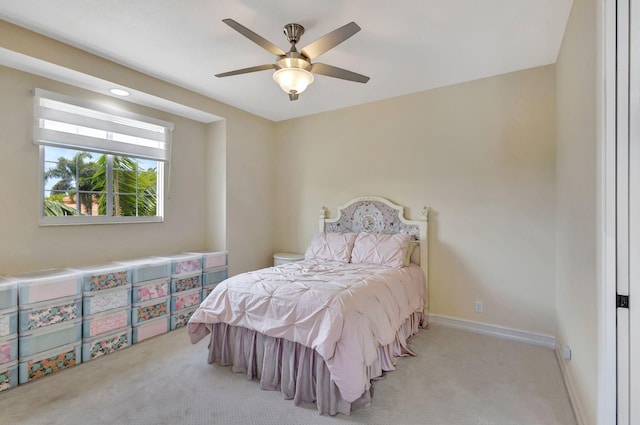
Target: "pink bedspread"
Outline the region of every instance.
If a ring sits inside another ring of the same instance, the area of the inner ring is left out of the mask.
[[[351,402],[359,398],[369,386],[366,368],[374,362],[380,346],[392,343],[398,329],[413,312],[422,310],[426,302],[424,273],[417,265],[396,269],[372,265],[307,260],[234,276],[219,284],[194,313],[189,321],[188,330],[192,343],[196,343],[210,333],[205,325],[220,322],[252,329],[269,336],[283,338],[313,348],[324,358],[333,379],[345,400]]]

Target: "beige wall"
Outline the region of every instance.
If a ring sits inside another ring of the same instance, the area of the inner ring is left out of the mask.
[[[325,205],[335,217],[337,207],[358,196],[378,195],[408,207],[407,218],[418,219],[423,204],[432,207],[429,228],[431,313],[554,335],[555,211],[555,99],[554,66],[546,66],[356,107],[278,123],[276,129],[276,226],[275,249],[302,253],[316,230],[320,207]],[[473,313],[474,300],[483,300],[485,313]]]
[[[596,11],[600,2],[594,0],[575,0],[556,66],[558,126],[557,135],[557,229],[556,311],[558,327],[558,342],[573,347],[573,359],[564,362],[569,379],[574,390],[578,409],[586,424],[596,424],[597,388],[597,334],[596,227],[596,180],[597,176],[596,155],[596,87],[597,46],[596,33]]]
[[[76,266],[150,255],[168,254],[195,249],[228,249],[231,274],[267,266],[272,249],[273,199],[273,123],[216,101],[39,35],[0,20],[0,47],[128,87],[224,118],[222,122],[205,124],[120,101],[122,106],[148,115],[175,122],[172,156],[170,196],[166,204],[166,219],[164,223],[116,225],[46,227],[38,226],[38,149],[31,141],[32,113],[31,91],[36,86],[87,99],[114,102],[114,99],[8,68],[0,69],[0,141],[0,196],[6,201],[0,222],[0,275],[58,266]],[[99,249],[87,249],[88,243]]]

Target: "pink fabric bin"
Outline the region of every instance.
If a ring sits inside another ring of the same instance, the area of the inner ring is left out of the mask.
[[[186,252],[186,254],[197,254],[202,256],[202,268],[203,270],[227,265],[227,251],[214,252],[206,251],[192,251],[190,252]]]
[[[82,283],[82,275],[74,270],[68,269],[51,269],[47,270],[11,276],[16,279],[19,285],[18,296],[20,304],[29,304],[77,295],[81,295]]]
[[[139,323],[133,325],[132,334],[132,340],[134,344],[158,335],[166,333],[170,330],[170,315],[165,315],[165,316]]]

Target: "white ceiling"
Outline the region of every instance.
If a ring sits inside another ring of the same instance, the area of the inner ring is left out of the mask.
[[[52,0],[0,0],[0,18],[145,73],[275,121],[356,105],[528,68],[555,63],[572,4],[572,0],[320,0]],[[291,22],[302,24],[306,30],[299,43],[298,48],[353,20],[363,29],[346,41],[314,60],[372,77],[366,85],[318,75],[312,85],[293,103],[274,81],[270,70],[218,79],[214,74],[241,68],[275,62],[275,57],[223,23],[222,18],[232,18],[285,50],[290,48],[281,28]]]

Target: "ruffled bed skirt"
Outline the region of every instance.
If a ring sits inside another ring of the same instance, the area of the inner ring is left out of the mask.
[[[219,323],[212,325],[208,359],[209,363],[218,363],[223,366],[230,366],[235,373],[245,373],[248,380],[257,379],[260,383],[260,388],[264,390],[279,390],[285,399],[293,399],[295,404],[316,402],[319,413],[333,415],[340,413],[349,415],[351,411],[371,404],[371,386],[370,382],[360,398],[352,402],[348,402],[341,397],[339,389],[333,381],[324,359],[315,350],[284,339],[271,337],[245,328]],[[414,312],[397,331],[394,342],[388,345],[379,347],[377,360],[368,369],[369,380],[382,376],[384,372],[394,370],[397,359],[402,356],[415,355],[408,347],[407,340],[423,325],[424,317],[423,312]]]

